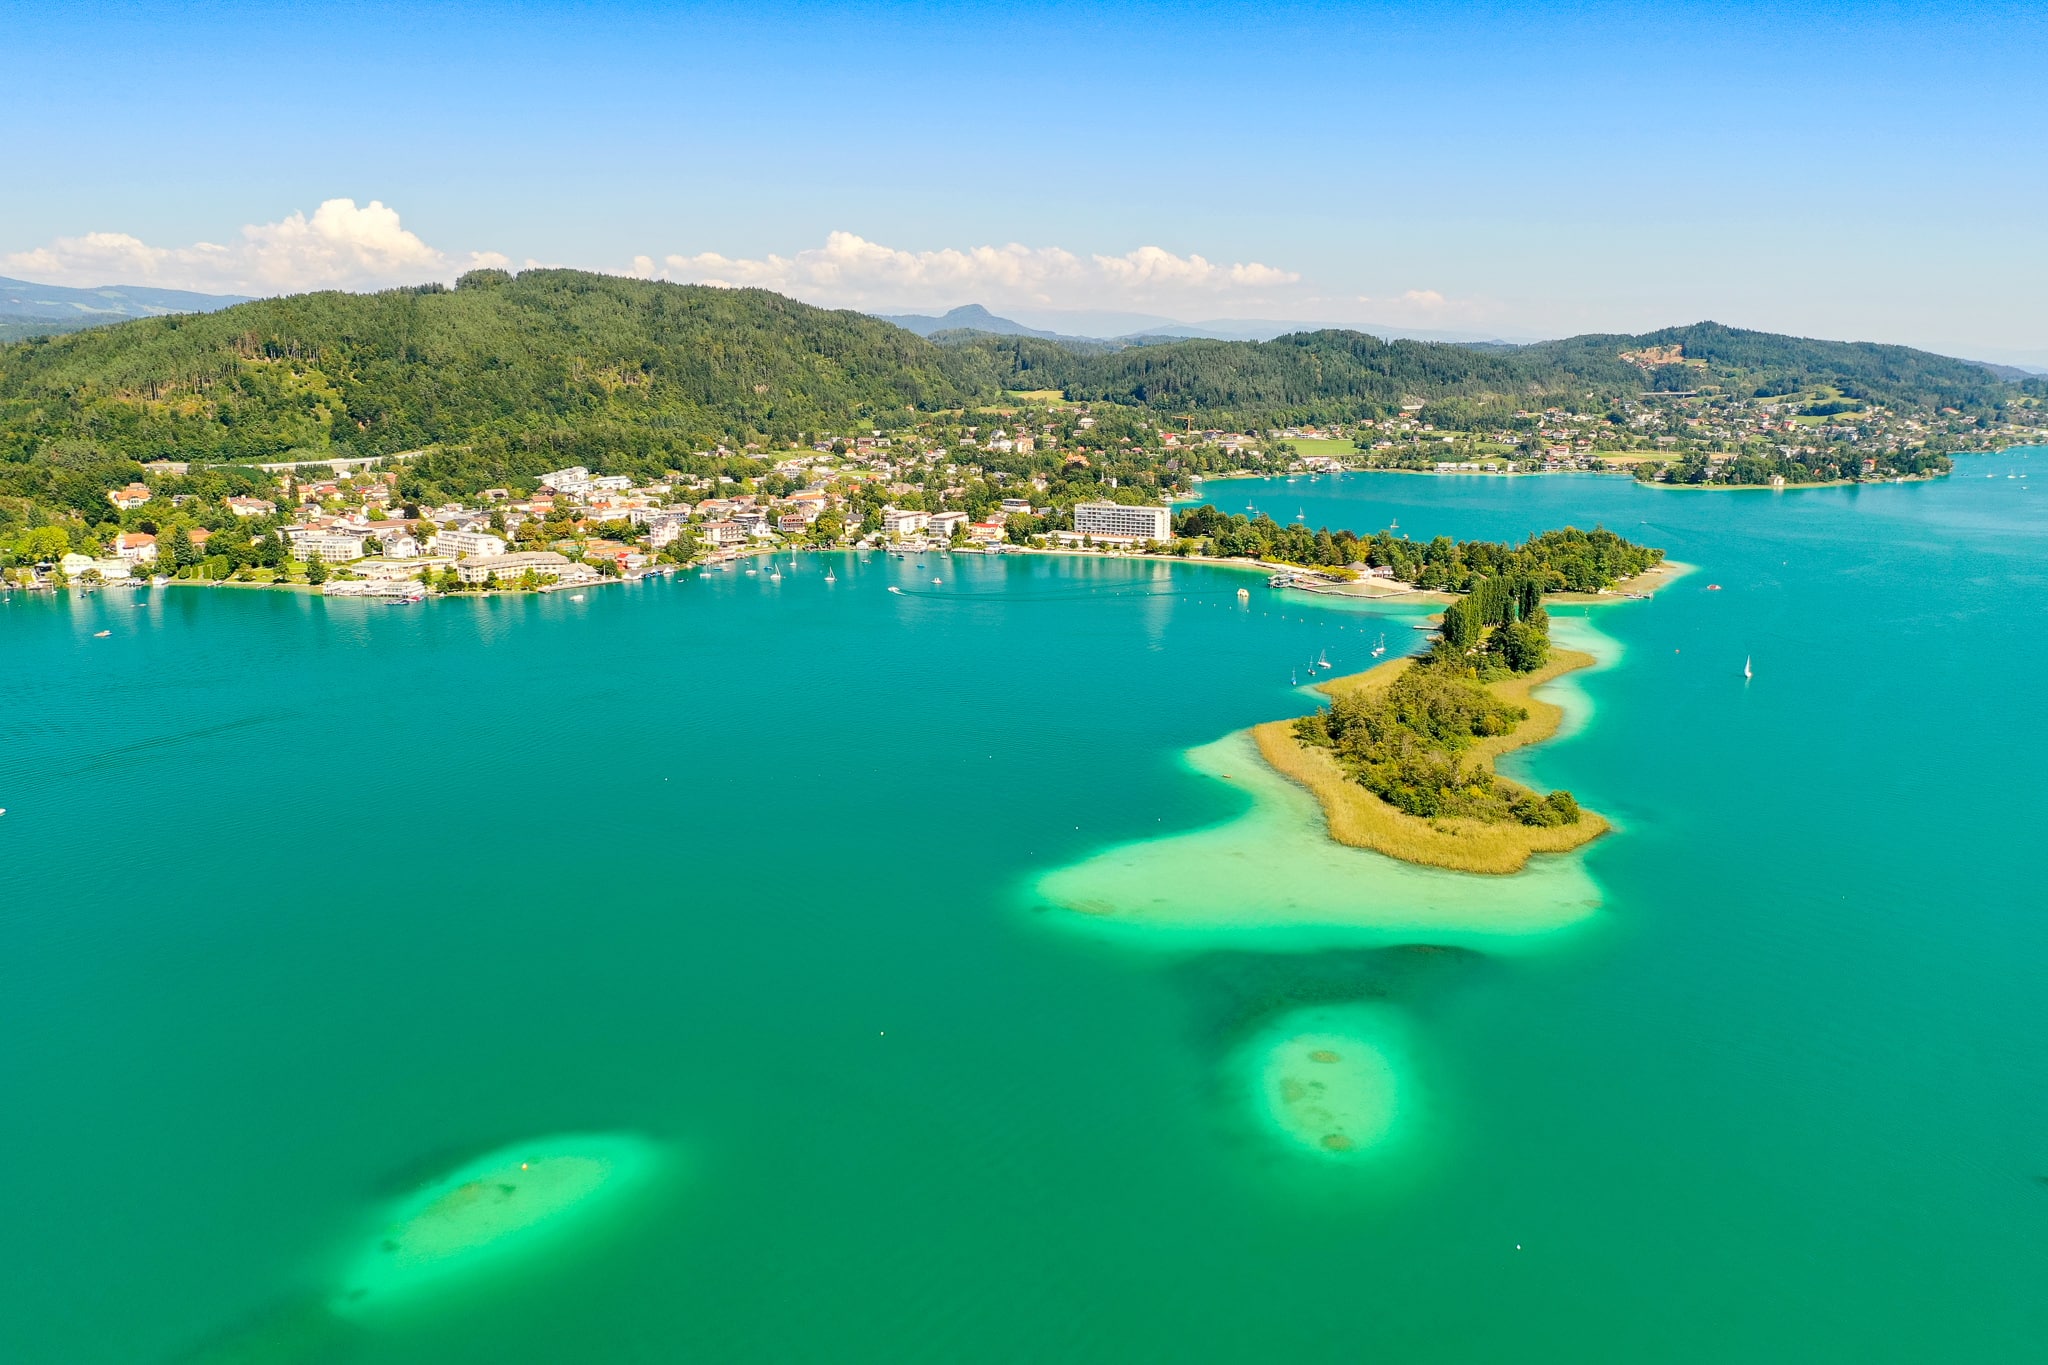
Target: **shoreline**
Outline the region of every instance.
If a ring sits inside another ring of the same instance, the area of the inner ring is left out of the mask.
[[[1613,828],[1605,818],[1583,806],[1578,823],[1560,826],[1507,825],[1460,818],[1427,819],[1402,812],[1360,786],[1329,753],[1300,744],[1293,734],[1293,718],[1257,724],[1247,732],[1270,769],[1314,794],[1323,810],[1328,836],[1336,842],[1418,865],[1486,875],[1507,875],[1521,871],[1535,853],[1568,853],[1594,841]],[[1537,672],[1485,685],[1496,695],[1528,708],[1530,715],[1509,734],[1479,741],[1470,752],[1472,761],[1498,776],[1497,761],[1502,755],[1543,742],[1557,734],[1564,717],[1563,707],[1532,695],[1537,688],[1598,662],[1592,653],[1553,648],[1550,662]],[[1315,690],[1333,698],[1343,692],[1384,689],[1413,663],[1412,657],[1385,662],[1368,671],[1314,685]]]
[[[1253,479],[1268,480],[1292,480],[1354,474],[1381,474],[1447,478],[1466,477],[1499,478],[1570,476],[1625,478],[1644,487],[1672,490],[1733,492],[1785,492],[1814,489],[1925,483],[1953,476],[1955,469],[1893,477],[1788,483],[1782,486],[1763,484],[1645,482],[1634,477],[1633,466],[1645,463],[1671,460],[1669,453],[1605,452],[1594,456],[1628,467],[1608,469],[1510,470],[1444,470],[1385,467],[1290,472],[1264,472],[1244,470],[1202,476],[1202,484]],[[2035,445],[2023,444],[1988,450],[1953,451],[1951,458],[2008,454],[2014,451],[2043,448]],[[1207,500],[1199,493],[1170,501],[1199,504]]]
[[[1698,566],[1666,558],[1636,577],[1618,580],[1613,588],[1596,593],[1562,592],[1547,595],[1547,601],[1565,605],[1608,605],[1619,602],[1648,600],[1680,579],[1698,571]]]
[[[1265,574],[1320,574],[1320,569],[1275,561],[1138,553],[1116,549],[1050,548],[1006,545],[996,554],[938,545],[915,551],[869,546],[870,554],[934,553],[980,555],[996,559],[1010,555],[1100,559],[1204,567]],[[54,591],[101,591],[120,588],[221,588],[245,591],[285,591],[324,597],[323,586],[297,581],[284,583],[221,579],[171,578],[159,585],[149,575],[97,584],[8,585],[10,590],[32,593]],[[1448,605],[1461,594],[1439,589],[1422,589],[1399,580],[1361,579],[1349,582],[1289,583],[1285,588],[1315,596],[1337,597],[1361,601],[1417,601],[1434,606]],[[1615,588],[1601,593],[1555,593],[1550,600],[1564,605],[1599,605],[1628,600],[1644,600],[1698,567],[1667,559],[1636,578],[1618,580]],[[729,561],[701,560],[573,585],[578,588],[637,583],[644,579],[711,570],[726,564],[777,554],[853,554],[864,548],[859,546],[782,546],[744,551]],[[544,595],[561,589],[544,585],[536,589],[475,589],[454,594],[430,589],[425,600]]]
[[[1954,468],[1950,470],[1884,478],[1846,479],[1792,483],[1788,481],[1785,485],[1718,483],[1676,483],[1665,481],[1633,480],[1644,487],[1669,491],[1746,492],[1783,493],[1803,490],[1926,483],[1953,476]],[[1974,454],[1986,454],[2003,452],[1964,452]]]

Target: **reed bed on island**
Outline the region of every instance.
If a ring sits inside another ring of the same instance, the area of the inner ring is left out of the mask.
[[[1251,733],[1263,757],[1274,769],[1311,791],[1321,803],[1332,839],[1414,863],[1466,872],[1499,875],[1520,871],[1533,853],[1563,853],[1582,846],[1610,830],[1607,820],[1582,807],[1578,821],[1566,825],[1534,826],[1449,817],[1427,818],[1407,814],[1384,801],[1351,778],[1330,751],[1298,741],[1291,719],[1256,725]],[[1555,648],[1541,669],[1485,684],[1497,697],[1528,709],[1528,717],[1507,734],[1480,739],[1466,752],[1466,761],[1492,771],[1499,755],[1552,737],[1561,725],[1563,708],[1532,695],[1539,686],[1596,661],[1591,654]],[[1329,680],[1316,688],[1330,697],[1383,690],[1415,662],[1404,657],[1362,673]]]

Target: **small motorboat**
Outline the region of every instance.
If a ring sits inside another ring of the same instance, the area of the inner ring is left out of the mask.
[[[94,638],[106,638],[111,635],[111,631],[107,629],[103,629],[94,633]]]

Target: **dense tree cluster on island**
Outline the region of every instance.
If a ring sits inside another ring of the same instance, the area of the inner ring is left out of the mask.
[[[1409,815],[1543,826],[1577,824],[1581,811],[1571,793],[1561,790],[1541,796],[1495,775],[1489,767],[1464,760],[1477,740],[1510,734],[1529,715],[1526,708],[1490,692],[1488,682],[1541,669],[1550,660],[1549,621],[1542,604],[1546,580],[1515,571],[1481,578],[1471,593],[1449,607],[1427,654],[1401,664],[1398,676],[1384,688],[1340,690],[1329,706],[1295,722],[1298,741],[1330,750],[1347,773],[1375,796]]]

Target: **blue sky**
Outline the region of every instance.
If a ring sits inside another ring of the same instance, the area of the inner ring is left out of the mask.
[[[249,293],[424,278],[499,259],[774,286],[820,302],[892,312],[974,302],[1045,321],[1086,308],[1198,318],[1313,319],[1521,337],[1649,327],[1704,318],[1808,334],[1897,341],[2048,366],[2048,157],[2041,154],[2048,5],[688,5],[527,3],[462,5],[0,4],[0,111],[9,135],[0,211],[0,273],[67,283],[141,282]]]

